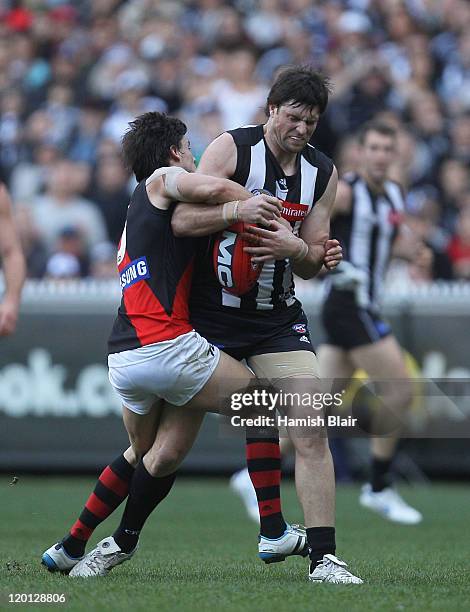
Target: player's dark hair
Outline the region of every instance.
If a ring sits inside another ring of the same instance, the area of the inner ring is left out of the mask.
[[[133,121],[129,123],[130,128],[124,135],[122,139],[122,149],[124,161],[127,167],[134,172],[136,178],[139,182],[149,177],[157,168],[166,166],[169,162],[169,153],[171,145],[180,146],[182,137],[187,133],[187,127],[181,120],[158,112],[148,112],[139,116]]]
[[[376,132],[384,136],[395,138],[397,134],[396,129],[389,124],[383,121],[377,120],[370,120],[361,126],[359,133],[359,140],[360,144],[364,144],[366,137],[369,132]]]
[[[304,105],[310,108],[318,107],[320,114],[324,112],[327,106],[330,92],[330,85],[328,79],[321,73],[308,66],[293,66],[285,69],[280,72],[277,77],[269,92],[265,109],[266,115],[269,115],[269,105],[280,106],[287,103],[292,103],[296,106]]]

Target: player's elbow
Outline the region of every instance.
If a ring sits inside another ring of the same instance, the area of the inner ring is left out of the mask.
[[[318,266],[312,267],[303,266],[296,268],[294,265],[293,270],[294,274],[303,280],[310,280],[317,276],[319,271]]]

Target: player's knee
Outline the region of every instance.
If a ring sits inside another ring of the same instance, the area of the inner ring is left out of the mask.
[[[169,449],[166,448],[152,449],[146,454],[146,467],[149,473],[154,477],[162,477],[173,473],[178,469],[186,454],[183,450],[177,447]]]
[[[297,456],[311,460],[322,461],[328,458],[330,453],[328,442],[326,436],[316,434],[311,436],[303,436],[293,437],[292,441],[294,445]]]
[[[153,442],[147,435],[136,432],[129,432],[129,437],[131,444],[131,451],[133,454],[129,461],[132,465],[132,458],[136,464],[137,464],[148,451],[151,447]]]

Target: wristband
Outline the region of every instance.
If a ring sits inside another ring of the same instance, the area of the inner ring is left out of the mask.
[[[230,225],[238,221],[239,217],[238,212],[238,208],[240,201],[238,200],[234,202],[226,202],[223,206],[222,212],[224,224]],[[231,213],[228,212],[228,207],[232,205]]]
[[[237,200],[234,205],[233,210],[233,221],[236,222],[239,220],[239,208],[240,200]]]

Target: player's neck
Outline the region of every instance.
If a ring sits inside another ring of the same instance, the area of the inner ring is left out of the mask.
[[[364,170],[361,174],[362,177],[371,191],[375,193],[383,193],[385,190],[385,180],[375,180]]]
[[[271,152],[272,152],[283,171],[287,176],[295,174],[297,159],[297,153],[294,153],[287,151],[280,146],[272,131],[267,128],[267,124],[264,127],[264,132],[265,140]]]

